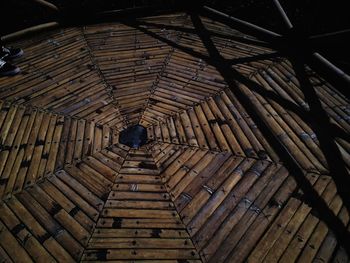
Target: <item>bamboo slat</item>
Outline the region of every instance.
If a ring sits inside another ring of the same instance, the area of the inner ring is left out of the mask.
[[[231,101],[227,94],[231,97],[234,95],[228,91],[219,93],[221,94],[215,96],[215,100],[209,99],[209,103],[203,102],[177,115],[166,118],[164,121],[158,121],[154,124],[148,127],[148,138],[149,142],[155,141],[159,142],[181,144],[216,151],[230,151],[239,156],[244,156],[262,159],[270,159],[269,157],[276,159],[274,152],[257,130],[255,124],[250,120],[245,120],[241,115],[245,114],[239,111]],[[168,134],[172,134],[172,140],[171,142]],[[214,109],[214,112],[210,109]]]

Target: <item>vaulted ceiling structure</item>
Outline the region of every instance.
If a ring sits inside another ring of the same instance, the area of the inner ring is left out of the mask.
[[[348,259],[349,193],[344,189],[348,188],[350,160],[350,132],[349,100],[328,82],[305,65],[266,46],[264,42],[211,19],[194,14],[176,13],[137,19],[54,29],[11,43],[22,48],[26,54],[15,62],[23,72],[17,76],[0,78],[0,254],[1,262],[59,261],[174,262],[315,262]],[[147,128],[147,143],[137,149],[120,143],[119,134],[135,124]]]

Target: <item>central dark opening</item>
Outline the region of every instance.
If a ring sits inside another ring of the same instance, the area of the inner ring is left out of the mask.
[[[119,139],[119,143],[126,145],[132,148],[138,148],[147,143],[147,129],[144,127],[140,125],[135,125],[130,127],[129,127],[121,132],[120,135]]]

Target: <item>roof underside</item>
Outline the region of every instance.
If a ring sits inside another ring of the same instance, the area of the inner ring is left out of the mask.
[[[108,23],[56,29],[11,44],[24,48],[25,55],[15,62],[23,70],[19,76],[0,78],[0,198],[0,259],[6,261],[103,261],[107,260],[159,262],[276,262],[348,260],[349,195],[344,189],[348,186],[350,161],[350,108],[348,99],[308,67],[282,55],[254,38],[207,18],[181,13],[125,21],[121,23]],[[138,149],[119,144],[119,133],[132,125],[141,125],[147,128],[147,144]]]

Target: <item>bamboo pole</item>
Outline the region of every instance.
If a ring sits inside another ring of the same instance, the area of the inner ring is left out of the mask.
[[[284,22],[286,27],[289,29],[292,29],[293,27],[292,23],[291,22],[283,8],[278,0],[273,0],[274,3]]]
[[[350,76],[343,71],[328,60],[320,54],[316,52],[312,54],[313,59],[324,66],[325,67],[340,79],[344,81],[349,85],[350,85]]]
[[[60,11],[59,10],[59,8],[55,5],[47,1],[43,0],[35,0],[33,1],[43,6],[55,11],[56,12]]]
[[[266,29],[246,21],[233,17],[209,7],[205,6],[202,8],[208,13],[222,19],[223,20],[238,27],[237,28],[247,29],[253,32],[257,35],[266,37],[270,39],[272,38],[275,39],[281,37],[281,35],[272,31]]]
[[[328,60],[320,54],[316,52],[315,51],[312,55],[312,57],[313,61],[320,65],[322,65],[327,71],[331,73],[348,86],[350,85],[350,76],[348,75],[343,71]],[[288,29],[292,29],[293,27],[288,17],[280,4],[278,0],[273,0],[285,24]],[[344,93],[345,94],[349,94],[349,93],[347,89],[341,89]]]
[[[2,37],[1,38],[2,41],[12,41],[27,35],[37,33],[37,32],[49,29],[55,28],[59,26],[59,23],[57,22],[50,22],[46,23],[23,29],[9,34]]]
[[[344,39],[348,38],[349,32],[350,34],[350,29],[346,29],[344,30],[343,30],[332,32],[321,34],[310,36],[309,39],[310,41],[311,39],[312,43],[319,44],[319,42],[324,43],[322,42],[332,41],[335,39],[343,38]]]

